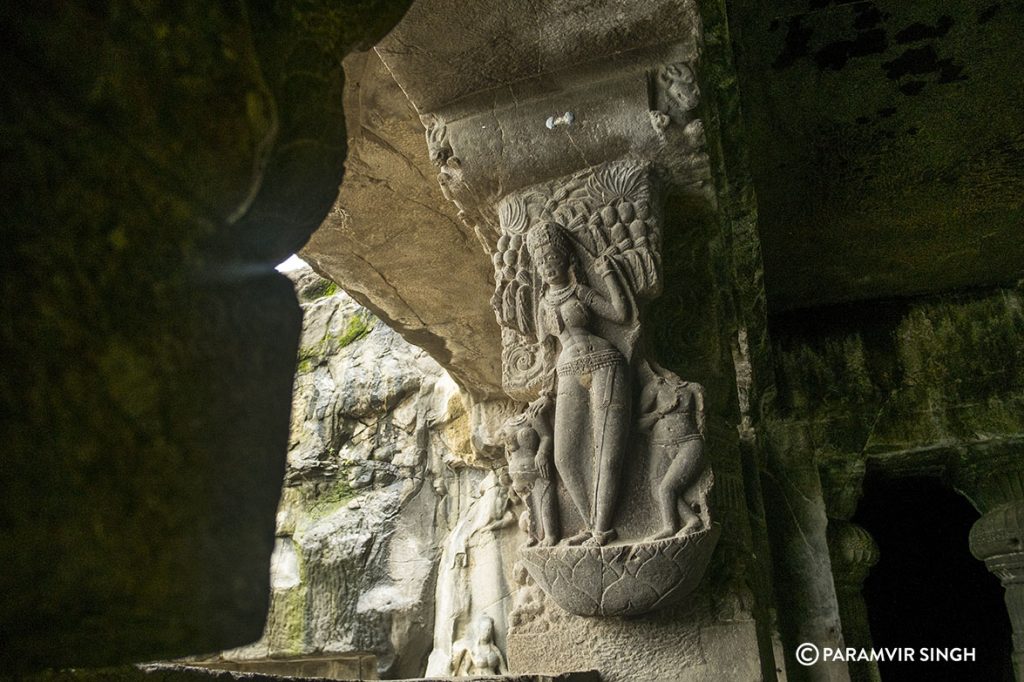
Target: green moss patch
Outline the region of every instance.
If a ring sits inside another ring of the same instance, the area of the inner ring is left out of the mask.
[[[333,334],[328,333],[316,344],[300,348],[297,359],[297,373],[301,374],[310,372],[327,356],[335,353],[368,335],[377,321],[368,311],[361,311],[350,318],[342,331]]]

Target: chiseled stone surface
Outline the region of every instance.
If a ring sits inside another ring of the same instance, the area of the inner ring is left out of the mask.
[[[545,601],[542,617],[526,625],[513,627],[509,648],[510,663],[517,669],[545,672],[598,669],[604,682],[629,682],[640,679],[656,682],[712,682],[723,680],[754,682],[762,679],[759,657],[750,654],[758,649],[754,622],[747,619],[712,624],[713,616],[706,611],[707,602],[692,604],[678,613],[670,609],[639,618],[585,618],[565,613],[549,601]]]
[[[583,63],[678,39],[693,30],[692,6],[672,0],[654,0],[640,6],[630,0],[568,0],[557,3],[537,3],[525,11],[510,11],[510,6],[500,0],[485,0],[468,5],[457,0],[420,0],[411,7],[406,18],[377,48],[385,62],[397,73],[405,91],[421,112],[433,112],[462,97],[478,92],[510,87],[539,75],[550,74]],[[451,34],[456,40],[438,42],[436,35]]]
[[[494,343],[499,329],[487,303],[492,291],[490,265],[474,233],[457,218],[455,208],[440,195],[424,142],[424,128],[415,111],[374,51],[351,54],[344,62],[348,81],[344,99],[349,135],[345,180],[332,210],[300,254],[318,273],[344,285],[344,289],[412,343],[427,350],[466,391],[481,399],[497,396],[500,389],[500,347]]]
[[[948,448],[964,445],[982,446],[1019,435],[1024,429],[1024,367],[1020,340],[1024,334],[1024,291],[1017,287],[878,304],[850,305],[819,312],[812,327],[791,313],[773,320],[779,383],[779,410],[776,428],[783,430],[807,429],[810,447],[819,452],[852,453],[879,460],[889,471],[944,464]]]

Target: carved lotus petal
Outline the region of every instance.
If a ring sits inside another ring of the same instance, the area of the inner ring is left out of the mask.
[[[720,525],[714,522],[710,528],[684,537],[602,547],[566,546],[547,547],[537,546],[520,548],[519,557],[534,580],[562,609],[581,616],[617,616],[638,615],[677,603],[696,588],[707,568],[721,531]]]

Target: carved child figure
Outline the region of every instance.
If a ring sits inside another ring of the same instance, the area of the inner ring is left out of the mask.
[[[523,529],[530,537],[529,546],[538,543],[550,547],[559,541],[558,517],[556,493],[551,477],[551,464],[553,436],[547,413],[552,403],[551,397],[545,394],[530,404],[524,412],[508,420],[503,427],[503,433],[509,465],[507,469],[512,480],[512,492],[523,501],[525,507]]]
[[[654,367],[654,375],[641,392],[641,416],[638,421],[639,429],[648,431],[654,468],[668,461],[663,477],[653,481],[655,497],[662,520],[661,529],[648,539],[653,540],[685,535],[700,529],[709,523],[706,499],[710,484],[710,475],[704,454],[705,425],[704,390],[700,384],[684,381],[661,367]],[[700,515],[694,512],[694,503],[700,506]]]

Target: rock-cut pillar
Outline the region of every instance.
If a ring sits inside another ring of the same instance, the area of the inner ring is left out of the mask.
[[[970,548],[975,557],[985,562],[986,566],[1001,582],[1005,590],[1005,602],[1013,630],[1013,659],[1015,675],[1018,682],[1024,681],[1024,543],[1024,491],[1022,487],[1022,471],[1001,475],[1001,492],[1010,493],[1003,502],[988,510],[973,526],[970,533]]]
[[[844,640],[847,647],[867,650],[872,648],[872,643],[867,608],[862,592],[864,582],[870,570],[879,560],[879,550],[874,540],[864,528],[848,521],[830,520],[827,536],[837,599]],[[872,661],[848,663],[851,682],[879,682],[880,678],[877,662]]]
[[[1019,450],[1001,456],[980,457],[973,470],[961,474],[959,485],[983,515],[971,529],[969,537],[971,551],[1001,582],[1005,590],[1005,602],[1013,632],[1013,661],[1016,681],[1024,682],[1024,541],[1024,464],[1020,460],[1021,454]]]

